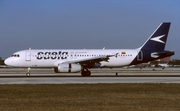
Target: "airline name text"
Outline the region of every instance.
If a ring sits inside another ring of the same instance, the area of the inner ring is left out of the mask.
[[[38,52],[37,54],[37,58],[38,60],[45,59],[45,60],[50,59],[67,59],[68,55],[68,52],[64,52],[58,51],[60,52]]]

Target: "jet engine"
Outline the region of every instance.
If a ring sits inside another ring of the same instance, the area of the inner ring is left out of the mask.
[[[54,71],[57,73],[67,73],[76,72],[80,72],[82,68],[81,65],[77,64],[63,63],[64,64],[59,64],[58,67],[54,68]]]

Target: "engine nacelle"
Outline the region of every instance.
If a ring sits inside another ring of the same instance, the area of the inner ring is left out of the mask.
[[[57,73],[67,73],[76,72],[80,72],[82,68],[81,65],[77,64],[63,63],[65,64],[59,64],[57,68],[54,68],[54,71]]]

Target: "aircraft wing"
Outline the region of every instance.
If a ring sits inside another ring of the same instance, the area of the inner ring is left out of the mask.
[[[96,63],[100,63],[102,61],[107,61],[108,63],[109,58],[115,56],[116,58],[118,53],[114,54],[116,55],[110,55],[102,56],[98,56],[89,58],[77,60],[64,62],[65,63],[72,63],[79,64],[83,66],[89,67],[93,67]]]

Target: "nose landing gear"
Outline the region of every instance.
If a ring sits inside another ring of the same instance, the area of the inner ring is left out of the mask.
[[[30,76],[30,68],[27,68],[27,71],[26,76]]]

